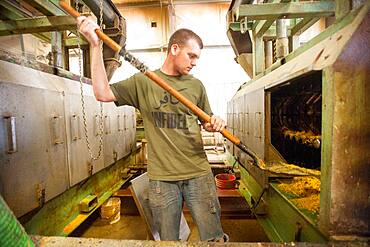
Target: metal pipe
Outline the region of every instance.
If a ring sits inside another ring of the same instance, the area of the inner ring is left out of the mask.
[[[281,58],[287,55],[289,50],[289,48],[288,43],[289,45],[287,34],[287,27],[285,21],[285,19],[277,19],[276,22],[276,34],[277,38],[276,43],[276,56],[277,58]]]
[[[272,64],[273,60],[273,44],[271,40],[267,40],[269,41],[265,41],[265,47],[264,45],[265,53],[265,69],[269,68]]]
[[[60,32],[51,32],[51,36],[52,52],[52,56],[53,66],[56,67],[63,68],[64,62],[63,63],[62,46],[62,33]]]

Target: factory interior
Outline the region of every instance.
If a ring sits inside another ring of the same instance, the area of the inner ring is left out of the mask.
[[[82,246],[200,246],[369,246],[370,93],[370,0],[77,0],[0,0],[0,247],[39,246],[51,247]],[[199,126],[202,143],[194,143],[204,151],[213,174],[221,209],[221,224],[230,241],[223,243],[201,241],[197,226],[187,205],[183,205],[179,241],[161,241],[148,202],[148,150],[151,146],[147,126],[139,110],[127,105],[117,107],[114,102],[100,102],[95,98],[92,85],[91,48],[88,41],[78,30],[75,18],[80,14],[97,22],[105,69],[110,85],[142,72],[167,93],[167,101],[179,100],[199,117],[199,123],[211,119],[206,113],[195,110],[177,95],[150,75],[160,67],[167,57],[169,37],[177,30],[183,28],[191,29],[201,37],[204,45],[200,56],[191,73],[204,84],[213,113],[226,121],[226,128],[220,132],[208,132]]]

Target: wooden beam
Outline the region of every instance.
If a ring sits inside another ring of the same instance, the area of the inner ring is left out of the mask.
[[[266,20],[286,18],[289,19],[293,18],[316,17],[324,17],[333,16],[335,13],[335,5],[334,1],[318,1],[316,2],[301,2],[279,3],[252,4],[244,4],[239,6],[236,13],[239,18],[239,20],[246,17],[250,20]]]
[[[60,8],[58,3],[53,1],[47,0],[28,0],[27,3],[45,15],[48,16],[56,15],[57,16],[66,15],[66,12]]]
[[[48,17],[41,17],[30,19],[22,19],[16,20],[0,21],[0,36],[17,34],[36,33],[56,31],[73,30],[77,29],[75,19],[71,16],[52,16]]]
[[[294,26],[291,29],[290,35],[292,36],[295,35],[299,35],[301,34],[318,21],[321,18],[315,17],[317,18],[305,18],[303,19]]]

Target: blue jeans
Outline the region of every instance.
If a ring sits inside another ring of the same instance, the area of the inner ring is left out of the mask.
[[[152,211],[154,223],[159,232],[161,240],[179,240],[179,233],[181,214],[184,200],[190,210],[192,217],[196,224],[202,241],[216,241],[225,238],[220,221],[221,208],[218,199],[213,175],[210,173],[207,175],[187,180],[175,181],[167,181],[149,180],[149,203]]]

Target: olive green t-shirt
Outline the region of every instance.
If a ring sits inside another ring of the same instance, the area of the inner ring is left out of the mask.
[[[148,174],[149,178],[155,180],[172,181],[188,179],[204,175],[210,172],[210,167],[203,149],[203,145],[197,116],[190,110],[175,98],[140,72],[127,79],[111,85],[111,88],[117,100],[115,105],[130,105],[135,107],[140,110],[144,123],[145,134],[148,141]],[[157,69],[155,73],[183,95],[209,115],[212,115],[205,89],[201,81],[195,78],[191,75],[171,76],[165,74]]]

